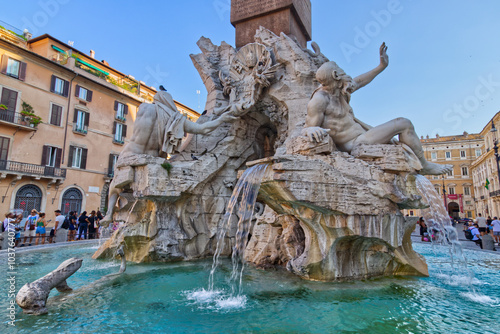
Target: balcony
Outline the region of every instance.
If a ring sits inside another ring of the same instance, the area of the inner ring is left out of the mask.
[[[73,123],[73,132],[78,134],[85,135],[87,134],[88,130],[88,126],[83,126],[79,124],[75,123],[74,125]]]
[[[66,177],[66,169],[32,164],[13,161],[5,160],[0,160],[0,178],[4,178],[8,175],[16,175],[19,181],[23,176],[31,177],[37,180],[42,179],[51,179],[52,181],[48,183],[51,184],[58,182],[60,184]]]
[[[126,122],[126,118],[122,116],[117,115],[116,114],[115,119],[122,122]]]
[[[10,126],[15,127],[21,130],[30,131],[36,131],[37,127],[31,121],[30,117],[21,114],[13,111],[6,110],[0,109],[0,124],[4,124]]]
[[[500,190],[496,190],[494,191],[489,193],[490,197],[500,196]]]
[[[118,137],[120,138],[114,137],[113,138],[113,143],[121,145],[125,144],[124,143],[123,137]]]

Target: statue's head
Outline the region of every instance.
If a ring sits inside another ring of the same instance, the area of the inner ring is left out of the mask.
[[[173,99],[170,93],[169,93],[165,91],[160,91],[155,94],[154,99],[153,99],[155,104],[161,104],[169,107],[174,110],[177,110]]]
[[[316,74],[316,78],[323,86],[332,88],[333,89],[342,89],[342,93],[348,95],[353,92],[355,85],[354,80],[348,75],[333,61],[330,61],[325,63],[317,70]]]

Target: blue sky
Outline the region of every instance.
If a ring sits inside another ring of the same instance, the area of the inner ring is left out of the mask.
[[[500,1],[494,0],[376,0],[352,1],[312,0],[312,36],[326,56],[335,61],[352,77],[365,72],[378,65],[378,45],[387,42],[390,66],[369,85],[353,94],[351,102],[356,116],[373,126],[397,117],[406,117],[412,120],[419,135],[446,135],[479,132],[500,108],[500,19]],[[74,48],[87,53],[93,48],[99,61],[104,59],[117,69],[151,85],[163,84],[176,100],[200,111],[204,109],[206,91],[188,55],[200,52],[195,42],[202,36],[208,37],[217,45],[223,40],[234,46],[234,31],[229,18],[230,0],[137,1],[57,0],[1,0],[0,20],[20,29],[28,28],[37,36],[46,32],[65,42],[74,41]]]

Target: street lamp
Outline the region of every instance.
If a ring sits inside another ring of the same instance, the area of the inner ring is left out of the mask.
[[[448,210],[446,195],[446,191],[444,179],[445,177],[443,173],[442,178],[442,187],[443,191],[444,205],[447,212]]]
[[[498,151],[499,150],[498,143],[498,139],[496,138],[496,134],[497,130],[492,119],[492,127],[490,131],[493,135],[493,142],[494,146],[493,148],[495,153],[494,153],[497,167],[498,179],[500,183],[500,164],[499,166],[500,157]]]

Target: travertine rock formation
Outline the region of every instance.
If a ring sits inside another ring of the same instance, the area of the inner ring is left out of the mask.
[[[277,36],[261,27],[256,33],[255,42],[237,50],[225,43],[215,47],[207,38],[201,38],[198,44],[203,53],[191,57],[208,90],[207,113],[197,122],[205,122],[230,109],[242,118],[231,125],[225,124],[206,136],[190,135],[183,146],[183,151],[169,159],[170,170],[163,168],[164,159],[143,155],[124,159],[115,171],[115,178],[133,179],[120,196],[120,208],[114,218],[126,223],[94,254],[95,258],[112,256],[119,245],[123,244],[127,259],[138,262],[153,261],[186,260],[212,256],[215,250],[217,226],[221,223],[239,171],[258,160],[272,166],[265,175],[258,200],[266,204],[264,213],[259,216],[246,250],[246,260],[262,267],[283,266],[305,278],[319,280],[338,280],[397,274],[414,275],[427,275],[426,263],[412,250],[409,235],[414,226],[413,222],[405,220],[398,209],[423,206],[415,190],[413,173],[421,168],[414,157],[409,157],[403,147],[396,145],[377,145],[373,147],[358,147],[351,155],[337,151],[328,137],[318,144],[312,144],[301,136],[311,94],[319,85],[315,78],[316,70],[328,60],[315,44],[314,51],[304,49],[285,35]],[[230,254],[235,232],[233,228],[226,236],[224,254]]]

